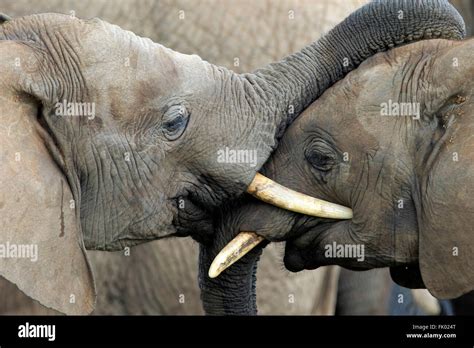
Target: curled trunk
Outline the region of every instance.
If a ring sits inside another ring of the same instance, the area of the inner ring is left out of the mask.
[[[273,103],[283,123],[280,129],[287,125],[328,88],[358,66],[366,59],[375,54],[400,45],[420,40],[440,38],[460,40],[465,36],[465,26],[462,18],[452,5],[446,0],[406,0],[392,1],[376,0],[357,10],[320,39],[298,52],[288,56],[279,62],[271,64],[255,72],[252,78],[265,90],[269,92],[268,97]]]

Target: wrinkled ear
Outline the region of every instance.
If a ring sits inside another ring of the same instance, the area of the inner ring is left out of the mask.
[[[474,145],[471,139],[474,132],[474,127],[469,118],[459,117],[455,123],[448,125],[446,133],[440,141],[447,141],[440,145],[436,153],[432,153],[424,166],[424,172],[420,181],[419,208],[419,263],[423,281],[429,291],[436,297],[442,299],[449,299],[457,297],[474,289],[474,198],[474,163],[472,159],[474,152]],[[467,111],[474,105],[465,105]]]
[[[26,294],[46,306],[68,314],[88,314],[93,310],[95,301],[95,291],[93,278],[83,243],[78,213],[68,181],[54,160],[46,145],[48,135],[40,125],[37,118],[39,105],[37,93],[32,97],[33,91],[41,92],[41,84],[34,81],[38,74],[28,75],[24,66],[29,57],[35,56],[32,48],[22,44],[10,41],[0,41],[0,241],[0,275],[14,283]]]

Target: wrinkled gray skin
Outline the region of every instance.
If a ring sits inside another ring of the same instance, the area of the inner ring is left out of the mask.
[[[72,9],[79,18],[98,17],[178,51],[198,54],[202,58],[238,72],[248,72],[270,61],[274,61],[301,48],[334,26],[358,7],[368,2],[363,0],[315,1],[288,0],[275,2],[267,1],[239,1],[239,7],[227,1],[145,1],[141,0],[81,1],[55,0],[22,1],[0,0],[0,10],[14,17],[35,13],[48,12],[69,13]],[[197,278],[198,245],[185,238],[175,238],[145,244],[135,247],[127,257],[121,252],[114,253],[88,252],[95,276],[98,297],[94,313],[99,314],[203,314]],[[258,267],[257,300],[260,314],[334,314],[338,271],[329,266],[316,271],[290,274],[280,266],[281,249],[273,246],[265,249]],[[0,285],[0,313],[42,314],[55,313],[36,303],[17,290],[15,286],[4,280]],[[179,19],[179,11],[185,9],[185,19]],[[294,11],[294,18],[290,20],[289,11]],[[235,64],[234,57],[239,57],[239,65]],[[180,303],[180,295],[184,295],[184,303]],[[290,294],[294,297],[294,301],[289,301]],[[228,35],[232,31],[239,35]]]
[[[352,207],[354,219],[340,222],[304,217],[258,203],[250,203],[239,216],[242,230],[253,230],[271,240],[292,237],[286,244],[284,264],[289,270],[313,269],[322,265],[335,264],[354,269],[364,269],[390,266],[393,279],[405,286],[426,287],[436,298],[453,298],[474,289],[473,261],[474,241],[471,227],[474,220],[472,201],[473,189],[472,113],[474,96],[472,51],[474,47],[474,39],[463,41],[431,40],[412,44],[379,54],[367,60],[354,72],[328,90],[289,127],[276,151],[264,168],[265,175],[290,188]],[[381,114],[382,104],[389,101],[420,104],[420,120],[410,116],[385,116]],[[326,246],[335,243],[343,245],[364,245],[366,259],[361,262],[352,257],[336,258],[326,254]]]
[[[416,6],[417,15],[407,18],[405,34],[398,32],[401,22],[396,16],[401,7],[405,13],[412,13],[411,2],[401,6],[375,4],[364,8],[315,44],[294,55],[251,74],[238,75],[203,61],[198,57],[179,54],[98,20],[82,21],[67,16],[53,15],[32,16],[8,21],[0,27],[0,38],[11,41],[2,44],[2,83],[4,104],[2,114],[6,121],[17,120],[21,128],[14,128],[16,139],[6,138],[3,155],[9,158],[17,151],[28,155],[22,164],[31,164],[17,175],[17,163],[7,163],[1,177],[16,177],[0,198],[7,201],[6,211],[16,212],[7,223],[3,239],[19,243],[27,236],[34,241],[52,240],[55,231],[48,225],[43,232],[41,221],[51,221],[53,210],[60,213],[55,243],[37,265],[34,275],[38,278],[54,266],[68,277],[56,279],[60,286],[49,279],[46,295],[38,283],[32,284],[20,276],[26,269],[25,262],[2,264],[2,275],[18,284],[24,291],[50,305],[70,313],[89,312],[93,303],[93,289],[90,271],[81,240],[88,249],[113,250],[173,235],[181,236],[190,235],[213,250],[215,246],[210,211],[241,194],[275,147],[277,138],[286,125],[328,86],[373,53],[396,43],[425,37],[458,36],[462,28],[446,7],[442,11],[433,7],[447,5],[441,2],[424,7]],[[252,307],[233,310],[248,298],[249,287],[241,287],[221,304],[221,293],[204,284],[203,297],[211,313],[220,306],[235,313],[255,312]],[[258,159],[254,169],[242,164],[223,165],[216,160],[217,150],[224,147],[258,149]],[[97,104],[97,115],[91,120],[58,116],[56,102],[64,100],[68,102],[84,102]],[[366,35],[354,34],[353,29],[384,17],[383,24]],[[62,239],[66,244],[74,263],[60,262],[64,255],[53,255]],[[33,222],[26,220],[18,232],[18,222],[28,208],[39,218]],[[55,296],[54,290],[69,292],[76,302]],[[38,188],[42,190],[33,203],[20,197],[30,197]],[[27,182],[28,169],[40,182]],[[17,70],[15,63],[18,58],[28,64]],[[31,135],[19,133],[29,122]],[[15,202],[7,200],[16,194],[21,198]],[[40,101],[40,118],[34,119]],[[184,208],[178,209],[178,200],[184,200]],[[369,40],[371,46],[363,50],[365,40]],[[429,23],[429,31],[418,23]]]
[[[0,4],[0,9],[15,17],[34,13],[49,12],[69,13],[72,9],[81,18],[98,17],[182,52],[196,53],[204,59],[226,67],[238,72],[248,72],[269,61],[276,60],[298,49],[335,25],[351,12],[367,2],[358,0],[322,1],[239,1],[239,7],[224,1],[148,1],[124,0],[102,1],[98,0],[77,2],[68,0],[10,1],[2,0]],[[94,314],[203,314],[197,280],[197,267],[198,251],[197,245],[184,237],[143,244],[134,248],[128,257],[122,252],[113,253],[93,252],[88,253],[95,274],[98,297]],[[379,305],[390,296],[390,285],[384,272],[366,273],[356,272],[350,276],[339,277],[339,271],[328,266],[315,271],[290,274],[279,266],[281,250],[271,245],[265,249],[258,266],[257,299],[259,314],[334,314],[336,295],[339,314],[387,314],[386,308]],[[17,314],[51,314],[57,312],[47,309],[18,291],[14,285],[3,280],[0,284],[0,313]],[[185,11],[183,20],[179,18],[180,9]],[[367,286],[368,282],[385,286]],[[231,31],[239,35],[228,35]]]
[[[65,13],[74,10],[77,17],[86,18],[96,16],[158,42],[177,51],[195,53],[207,60],[239,72],[248,72],[270,61],[274,61],[298,49],[335,25],[351,12],[368,1],[362,0],[333,0],[327,1],[281,0],[277,2],[239,0],[239,7],[224,1],[193,1],[95,0],[91,1],[41,0],[33,2],[26,0],[0,1],[0,8],[13,16],[52,11]],[[94,270],[98,292],[95,314],[199,314],[203,312],[197,282],[197,245],[184,237],[137,246],[129,256],[119,253],[88,252]],[[340,277],[338,270],[331,267],[322,267],[317,270],[288,275],[287,271],[275,266],[279,261],[280,250],[273,244],[265,248],[258,265],[257,301],[259,314],[333,314],[337,289],[337,314],[387,314],[387,306],[382,306],[390,295],[391,284],[385,272],[353,272],[345,269]],[[0,293],[3,297],[0,313],[48,313],[47,309],[17,291],[15,286],[3,280]],[[466,24],[466,35],[471,36],[474,6],[470,0],[452,0],[451,2],[462,15]],[[184,19],[176,16],[184,9]],[[184,295],[184,304],[179,301],[179,295]],[[290,294],[296,301],[289,301]]]

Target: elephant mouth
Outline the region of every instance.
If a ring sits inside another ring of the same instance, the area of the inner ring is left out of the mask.
[[[303,194],[285,187],[262,175],[257,173],[255,177],[247,189],[247,192],[256,198],[264,202],[286,210],[315,217],[335,219],[352,219],[353,215],[352,209]],[[266,239],[251,231],[242,231],[222,249],[214,259],[209,269],[208,274],[210,278],[216,278],[226,269],[236,262]]]
[[[175,236],[184,237],[190,236],[191,237],[200,243],[207,244],[212,240],[213,231],[213,226],[210,212],[197,200],[193,199],[191,195],[187,194],[183,194],[175,197],[171,200],[176,208],[176,214],[172,220],[177,232]]]

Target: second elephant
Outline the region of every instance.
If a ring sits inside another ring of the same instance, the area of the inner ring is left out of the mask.
[[[240,222],[233,230],[253,231],[273,241],[287,239],[284,261],[289,270],[313,269],[334,263],[355,270],[390,266],[393,279],[401,285],[416,288],[426,287],[435,297],[443,299],[455,298],[474,289],[473,259],[474,241],[472,230],[474,211],[471,198],[474,193],[472,154],[474,125],[471,117],[474,99],[472,51],[474,47],[474,39],[464,41],[430,40],[404,46],[372,57],[330,89],[310,107],[289,127],[273,157],[265,166],[263,172],[280,184],[310,196],[334,201],[352,208],[354,217],[345,221],[316,218],[294,213],[249,199],[234,212],[233,221]]]

